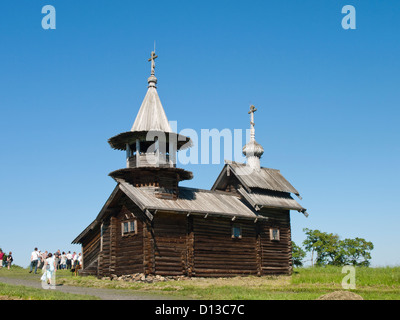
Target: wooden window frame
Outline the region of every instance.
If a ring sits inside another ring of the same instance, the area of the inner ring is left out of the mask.
[[[276,242],[280,241],[280,229],[278,228],[271,228],[269,229],[270,233],[270,240],[272,241],[276,241]],[[278,236],[274,237],[274,231],[278,232],[277,233],[277,235]]]
[[[137,233],[137,219],[132,219],[134,220],[127,220],[121,221],[121,234],[124,238],[124,236],[136,235]],[[125,231],[125,224],[128,224],[128,231]],[[134,230],[132,230],[132,229],[132,224],[134,228]]]
[[[235,225],[237,224],[233,225],[232,224],[231,231],[231,238],[234,239],[242,239],[242,227],[239,225]],[[235,234],[235,229],[239,229],[239,234],[237,237]]]

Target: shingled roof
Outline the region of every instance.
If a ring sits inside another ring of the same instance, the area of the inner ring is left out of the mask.
[[[232,175],[237,178],[241,186],[238,191],[257,211],[262,207],[287,209],[300,211],[308,215],[305,208],[304,208],[292,198],[290,194],[293,193],[301,199],[299,192],[283,177],[279,170],[261,167],[260,170],[256,170],[245,164],[234,162],[227,162],[214,184],[211,190],[224,190],[229,182],[229,177]]]
[[[92,230],[99,226],[107,213],[111,213],[110,208],[123,194],[129,199],[146,214],[149,219],[152,219],[152,215],[157,211],[163,211],[206,216],[215,216],[231,218],[252,219],[264,220],[269,219],[260,214],[252,207],[247,204],[239,195],[225,192],[205,190],[193,188],[179,187],[179,196],[176,200],[162,199],[157,196],[157,188],[153,187],[145,187],[137,188],[122,179],[116,179],[118,183],[111,195],[94,221],[79,235],[74,239],[72,243],[78,243]]]
[[[173,132],[170,125],[158,94],[156,87],[157,80],[153,73],[152,69],[152,74],[148,80],[148,89],[140,107],[132,127],[130,131],[121,133],[109,139],[108,142],[113,149],[126,150],[126,144],[133,144],[138,139],[145,142],[149,137],[151,142],[156,136],[160,141],[165,139],[168,144],[171,141],[177,144],[177,150],[182,150],[192,146],[192,142],[190,138]]]
[[[243,185],[243,187],[249,191],[253,188],[283,192],[292,193],[300,197],[299,193],[282,175],[279,170],[275,169],[261,167],[261,170],[254,170],[245,164],[234,162],[227,162],[213,186],[212,190],[220,189],[221,185],[227,182],[224,179],[228,172],[232,172]]]
[[[170,126],[165,112],[157,92],[156,87],[150,86],[148,89],[141,106],[139,110],[133,125],[131,129],[132,132],[149,131],[159,131],[167,133],[172,132],[172,130]]]
[[[123,192],[143,210],[148,210],[152,211],[157,210],[190,213],[207,214],[211,215],[252,219],[260,217],[258,213],[241,200],[239,196],[230,193],[183,187],[179,187],[179,197],[175,200],[162,199],[157,197],[155,192],[155,188],[137,188],[126,182],[120,181],[120,187]]]

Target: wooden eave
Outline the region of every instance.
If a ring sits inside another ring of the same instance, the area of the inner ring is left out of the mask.
[[[249,203],[251,205],[258,211],[264,208],[275,209],[294,210],[305,213],[306,209],[299,204],[287,193],[274,194],[260,193],[248,192],[242,188],[239,188],[238,191]]]
[[[226,164],[216,180],[211,189],[212,190],[226,186],[226,181],[231,173],[239,180],[239,181],[247,192],[251,192],[255,188],[281,192],[293,193],[301,199],[299,192],[289,183],[277,169],[266,168],[262,167],[259,171],[254,171],[245,164],[231,162]],[[244,174],[239,174],[238,171],[243,171]]]
[[[223,168],[213,185],[211,189],[213,191],[219,190],[217,188],[222,186],[226,186],[229,176],[232,171],[230,166],[229,163],[226,163]],[[246,186],[245,182],[238,176],[235,173],[235,176],[239,181],[242,185],[242,187],[246,189],[248,192],[252,192],[250,188]],[[229,175],[228,174],[229,171]]]
[[[126,182],[118,179],[120,187],[129,198],[143,211],[148,210],[151,212],[161,211],[166,212],[176,212],[190,214],[206,215],[230,218],[234,217],[253,220],[258,217],[264,219],[256,211],[240,200],[240,197],[227,193],[222,193],[214,191],[180,187],[178,199],[174,200],[160,199],[155,196],[150,189],[141,188],[137,188]]]
[[[113,179],[117,181],[119,179],[125,179],[129,178],[133,179],[137,176],[140,176],[146,173],[146,171],[149,173],[153,173],[157,174],[159,172],[177,174],[179,177],[179,181],[187,180],[191,180],[193,177],[193,173],[189,171],[185,170],[181,168],[171,167],[152,167],[145,167],[127,168],[119,169],[114,171],[109,174]]]
[[[135,144],[137,139],[141,141],[147,141],[148,134],[151,133],[151,137],[158,137],[161,141],[160,137],[165,137],[166,141],[164,142],[168,143],[172,141],[177,143],[177,151],[183,150],[189,148],[193,146],[192,140],[188,137],[172,132],[168,132],[152,130],[153,131],[130,131],[121,133],[115,136],[108,139],[108,142],[113,149],[122,150],[126,150],[126,144],[131,144],[129,145]],[[148,142],[154,142],[153,141]]]

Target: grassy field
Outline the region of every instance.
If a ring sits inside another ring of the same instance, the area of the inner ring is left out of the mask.
[[[326,267],[322,268],[300,268],[295,270],[292,276],[257,277],[253,276],[228,278],[194,278],[190,280],[170,281],[154,283],[144,283],[104,280],[93,277],[74,277],[70,271],[58,271],[56,283],[66,285],[132,290],[134,292],[173,296],[177,298],[194,299],[247,300],[313,300],[324,294],[343,289],[341,285],[342,280],[345,275],[341,273],[341,267]],[[366,300],[400,300],[400,267],[386,267],[382,268],[356,268],[356,289],[350,291],[362,296]],[[9,286],[0,284],[0,296],[17,297],[24,299],[79,299],[83,297],[75,297],[57,292],[48,292],[58,290],[45,290],[24,288],[14,289]],[[40,275],[29,274],[27,269],[16,268],[12,270],[0,270],[0,277],[12,277],[20,279],[39,279]],[[54,297],[48,296],[54,294]]]
[[[38,289],[30,287],[19,285],[13,285],[7,284],[0,282],[0,300],[91,300],[96,298],[90,296],[64,293],[56,290],[50,290]],[[4,277],[27,280],[35,280],[39,282],[40,274],[29,274],[28,269],[24,269],[19,267],[13,267],[10,271],[5,268],[0,269],[0,277]]]
[[[0,300],[93,300],[97,299],[94,297],[82,295],[72,294],[63,293],[56,290],[49,290],[39,289],[18,285],[11,285],[5,284],[0,282]]]

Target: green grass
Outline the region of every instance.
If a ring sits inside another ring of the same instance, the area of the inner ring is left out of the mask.
[[[356,267],[355,280],[356,278],[356,286],[395,286],[399,287],[400,281],[400,267],[384,267],[376,268]],[[326,266],[328,267],[301,268],[295,269],[292,284],[299,284],[304,283],[308,284],[315,283],[320,283],[328,284],[333,283],[340,284],[343,278],[347,274],[341,273],[342,267]]]
[[[97,298],[92,296],[64,293],[57,290],[45,289],[41,289],[29,287],[21,285],[13,285],[7,284],[0,282],[0,300],[15,300],[13,299],[22,300],[92,300]],[[36,281],[40,283],[41,272],[38,269],[38,274],[31,273],[27,272],[30,271],[17,266],[13,266],[9,271],[5,268],[0,269],[0,277],[4,277],[27,280],[32,280]]]
[[[125,289],[158,294],[165,294],[183,298],[233,300],[306,300],[315,299],[324,294],[343,289],[341,285],[344,275],[341,267],[327,267],[323,268],[296,268],[292,276],[254,277],[256,276],[227,278],[203,278],[179,281],[172,281],[149,284],[101,280],[91,277],[67,277],[59,279],[66,284]],[[361,295],[364,299],[373,300],[382,300],[389,299],[400,300],[400,267],[388,268],[356,268],[356,289],[350,291]]]
[[[38,289],[30,287],[19,285],[13,285],[5,284],[0,282],[0,300],[19,300],[17,299],[26,300],[90,300],[95,299],[95,297],[82,295],[64,293],[56,290],[52,290]]]
[[[76,277],[69,271],[64,270],[57,272],[57,283],[68,285],[101,288],[123,289],[138,293],[153,294],[171,296],[184,299],[255,300],[313,300],[324,294],[343,289],[341,285],[342,279],[347,274],[342,274],[342,267],[327,267],[301,268],[295,269],[292,276],[268,276],[258,277],[254,276],[227,278],[193,278],[189,280],[160,282],[151,284],[119,281],[102,280],[92,276],[84,277]],[[400,300],[400,267],[390,267],[374,268],[356,267],[356,289],[350,291],[360,295],[366,300]],[[4,276],[27,279],[35,279],[41,276],[29,274],[27,269],[14,269],[7,274],[7,270],[0,270],[0,277]]]
[[[352,290],[351,291],[360,295],[365,299],[370,300],[400,300],[400,267],[382,267],[376,268],[356,267],[355,272],[355,281],[356,289]],[[327,266],[327,267],[302,268],[296,269],[292,277],[292,282],[293,286],[309,288],[313,286],[319,288],[324,288],[324,290],[342,290],[341,284],[342,280],[346,273],[342,273],[342,268],[340,267]]]

